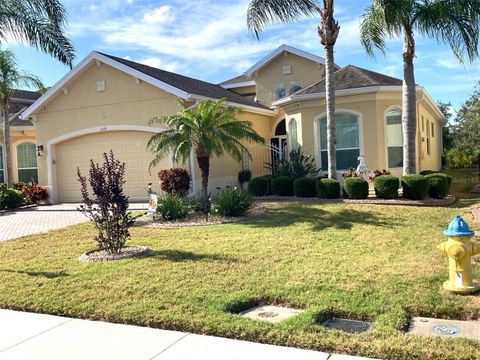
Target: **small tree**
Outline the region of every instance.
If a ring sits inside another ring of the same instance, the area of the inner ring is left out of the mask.
[[[77,168],[78,179],[81,185],[81,190],[83,202],[79,209],[83,214],[93,221],[99,234],[94,238],[98,243],[98,249],[107,251],[110,254],[118,254],[123,247],[127,239],[130,235],[128,229],[131,222],[131,217],[128,211],[128,199],[123,190],[125,170],[125,163],[122,163],[116,159],[112,150],[108,153],[103,154],[104,161],[102,165],[96,163],[91,159],[90,166],[88,183],[93,191],[94,198],[90,197],[89,190],[87,184],[87,178],[82,176],[80,169]]]

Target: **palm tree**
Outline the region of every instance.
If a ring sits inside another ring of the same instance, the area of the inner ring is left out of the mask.
[[[62,4],[57,0],[4,0],[0,2],[0,41],[7,41],[11,38],[34,47],[54,57],[63,63],[71,66],[75,56],[73,46],[69,39],[65,35],[64,28],[66,21],[66,11]]]
[[[372,0],[372,5],[366,8],[362,17],[361,28],[361,41],[368,54],[373,56],[374,47],[384,52],[386,48],[386,38],[404,37],[403,50],[403,69],[404,73],[402,127],[404,137],[403,158],[404,156],[403,174],[416,173],[416,89],[413,60],[415,56],[415,44],[414,33],[435,39],[440,43],[445,43],[450,46],[458,60],[463,62],[465,58],[471,61],[478,57],[478,47],[480,24],[480,1],[476,0]]]
[[[10,98],[15,89],[22,86],[33,87],[42,90],[44,87],[40,79],[37,77],[19,70],[15,57],[12,51],[7,49],[7,50],[0,50],[0,107],[2,123],[3,141],[3,150],[4,178],[8,186],[11,186],[12,182],[12,164],[10,142],[10,120],[9,116],[10,104]]]
[[[334,48],[339,32],[340,28],[337,21],[333,18],[334,10],[334,0],[323,0],[323,8],[319,7],[315,0],[294,0],[290,1],[282,0],[252,0],[249,5],[247,13],[247,26],[259,39],[259,34],[267,24],[278,22],[289,23],[297,20],[304,15],[308,17],[319,14],[322,22],[318,28],[318,33],[321,43],[324,47],[325,51],[325,72],[326,94],[327,128],[328,177],[333,179],[337,178],[336,163],[335,118],[335,100],[334,77],[335,66],[334,61]]]
[[[249,153],[242,141],[264,143],[264,139],[253,130],[251,121],[238,121],[237,117],[241,111],[239,107],[225,105],[225,99],[215,101],[202,101],[193,107],[187,107],[186,103],[180,102],[181,111],[174,115],[155,117],[149,124],[155,123],[167,126],[167,130],[152,136],[148,143],[149,149],[153,152],[155,157],[150,164],[150,169],[160,162],[163,158],[171,154],[175,162],[179,160],[183,162],[189,158],[192,147],[202,176],[202,195],[205,200],[208,196],[208,185],[210,160],[213,156],[219,157],[227,153],[237,160],[241,161],[243,152]]]

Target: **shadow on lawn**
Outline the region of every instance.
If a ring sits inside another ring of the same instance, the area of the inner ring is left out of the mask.
[[[250,226],[259,227],[284,227],[299,223],[306,223],[312,225],[311,230],[316,231],[320,231],[328,228],[345,229],[351,229],[355,224],[376,226],[385,227],[394,227],[402,224],[401,219],[385,218],[371,212],[355,210],[349,208],[329,211],[305,203],[303,204],[291,204],[287,207],[271,208],[268,210],[267,217],[249,224]]]
[[[157,258],[164,260],[168,260],[173,262],[196,261],[202,261],[207,260],[212,261],[235,262],[238,260],[229,256],[214,254],[196,254],[188,251],[176,250],[161,250],[159,251],[152,251],[148,257],[152,257]]]
[[[64,272],[37,272],[33,271],[17,270],[5,269],[1,269],[0,271],[3,272],[16,273],[21,274],[25,274],[32,277],[43,277],[51,279],[53,278],[64,277],[69,276],[69,274]]]

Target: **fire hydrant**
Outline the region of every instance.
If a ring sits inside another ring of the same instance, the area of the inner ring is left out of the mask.
[[[444,289],[455,293],[464,294],[470,294],[480,290],[480,284],[473,281],[472,274],[472,265],[471,260],[472,256],[480,253],[480,244],[470,240],[474,236],[474,232],[470,230],[468,225],[460,216],[456,216],[453,221],[449,224],[448,229],[444,231],[444,235],[449,239],[436,248],[449,257],[449,279],[443,285]]]

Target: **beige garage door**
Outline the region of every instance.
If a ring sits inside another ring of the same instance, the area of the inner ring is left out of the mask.
[[[90,158],[98,162],[102,161],[102,154],[112,149],[117,159],[126,164],[126,183],[124,187],[127,196],[134,201],[146,201],[145,186],[150,182],[154,185],[154,189],[158,191],[158,186],[157,174],[160,169],[169,168],[167,158],[149,175],[148,166],[152,158],[152,154],[146,150],[146,145],[152,134],[138,131],[114,131],[112,132],[103,132],[82,136],[56,145],[55,154],[56,160],[58,195],[60,202],[72,202],[81,200],[80,185],[77,179],[77,166],[85,177],[88,173]]]

